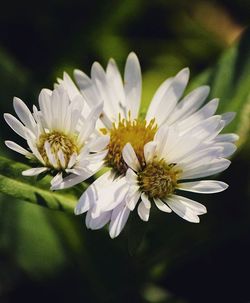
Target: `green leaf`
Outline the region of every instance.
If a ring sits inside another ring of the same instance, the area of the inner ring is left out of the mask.
[[[7,195],[19,200],[28,202],[46,207],[55,210],[61,210],[66,211],[72,213],[77,201],[77,199],[75,191],[64,190],[55,192],[49,190],[50,186],[50,179],[48,176],[39,181],[34,177],[26,177],[22,176],[22,171],[28,169],[29,167],[23,164],[15,162],[6,158],[0,157],[0,192]]]

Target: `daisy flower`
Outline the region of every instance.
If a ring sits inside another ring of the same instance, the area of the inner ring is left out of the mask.
[[[174,200],[178,199],[175,194],[180,180],[183,180],[186,173],[186,166],[184,167],[182,162],[174,162],[159,152],[160,147],[158,141],[167,136],[164,132],[172,134],[170,138],[176,136],[176,142],[167,148],[173,148],[172,153],[181,150],[185,151],[194,140],[199,145],[201,150],[197,150],[197,158],[202,151],[213,168],[208,171],[208,176],[228,168],[229,162],[223,158],[231,155],[235,149],[233,143],[238,137],[234,134],[219,134],[224,127],[233,119],[235,113],[228,113],[220,115],[214,115],[218,106],[218,99],[214,99],[203,105],[209,93],[209,86],[200,86],[182,98],[189,79],[189,69],[185,68],[172,78],[167,79],[158,89],[154,95],[144,118],[139,117],[142,83],[140,65],[135,53],[130,53],[126,62],[123,81],[114,59],[109,60],[106,71],[96,61],[91,68],[91,78],[79,70],[75,70],[75,78],[81,93],[92,105],[99,100],[103,100],[103,110],[97,125],[97,130],[104,135],[108,134],[110,138],[106,160],[106,165],[112,169],[100,177],[83,193],[75,210],[75,214],[81,214],[87,211],[86,224],[88,228],[97,229],[102,227],[109,222],[109,231],[112,238],[118,236],[127,221],[130,212],[139,201],[141,218],[148,218],[143,213],[142,208],[147,208],[155,198],[158,204],[162,203],[168,207],[163,200],[171,194]],[[146,168],[145,179],[151,168],[156,173],[155,184],[161,183],[159,176],[162,168],[164,174],[169,170],[173,176],[172,192],[168,187],[160,197],[148,192],[153,182],[150,178],[147,190],[140,186],[141,179]],[[158,145],[154,155],[158,166],[153,162],[151,166],[145,153],[149,153],[148,146]],[[222,152],[215,155],[210,151],[214,146]],[[190,179],[198,178],[194,172],[190,169]],[[199,144],[195,136],[201,137]],[[216,182],[225,189],[226,185]],[[207,137],[202,137],[201,133],[206,133]],[[201,210],[195,214],[200,214]]]
[[[91,176],[102,167],[104,159],[107,153],[107,149],[105,150],[109,140],[109,136],[96,136],[95,131],[95,125],[102,109],[102,104],[97,104],[85,116],[85,108],[83,98],[69,96],[69,92],[64,89],[62,85],[58,85],[53,91],[44,88],[39,95],[39,111],[35,105],[32,114],[23,101],[15,97],[13,103],[15,111],[20,121],[11,114],[5,113],[4,117],[9,126],[20,136],[26,140],[29,150],[25,149],[13,141],[5,141],[7,147],[23,155],[38,165],[21,173],[25,176],[32,176],[47,172],[51,172],[54,176],[51,182],[51,189],[60,188],[67,188],[85,180]]]

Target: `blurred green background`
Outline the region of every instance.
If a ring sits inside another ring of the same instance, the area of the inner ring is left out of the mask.
[[[1,155],[27,164],[25,159],[8,150],[2,142],[7,139],[23,143],[8,127],[1,116],[5,112],[13,113],[12,96],[18,96],[30,106],[36,102],[39,91],[44,87],[52,88],[57,77],[61,77],[64,69],[71,74],[75,67],[89,73],[92,62],[96,59],[105,66],[109,57],[114,57],[122,70],[127,54],[134,50],[140,58],[143,74],[143,99],[142,112],[144,112],[156,88],[166,77],[171,76],[186,65],[191,69],[190,89],[205,82],[212,86],[211,97],[221,97],[219,112],[237,111],[237,118],[227,130],[240,133],[239,149],[228,170],[218,177],[230,185],[228,191],[210,196],[197,195],[196,199],[206,205],[208,212],[198,225],[188,223],[177,216],[158,212],[153,213],[148,223],[142,223],[136,215],[131,216],[128,226],[117,239],[111,241],[106,230],[88,231],[84,225],[84,216],[76,217],[69,213],[51,210],[20,200],[0,182],[0,303],[25,302],[124,302],[191,303],[222,302],[249,303],[250,241],[249,138],[250,118],[250,36],[247,27],[250,17],[250,0],[192,1],[179,0],[83,1],[50,0],[31,1],[6,1],[0,12],[0,108],[1,112],[0,151]],[[12,169],[12,174],[29,184],[35,180],[20,177],[20,171]],[[5,179],[7,162],[0,164],[0,177]]]

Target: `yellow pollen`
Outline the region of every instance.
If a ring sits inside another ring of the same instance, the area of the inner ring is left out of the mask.
[[[163,159],[161,160],[154,160],[146,165],[142,170],[142,171],[138,173],[138,184],[142,192],[145,192],[148,197],[153,198],[161,198],[159,199],[166,198],[170,194],[174,192],[177,186],[177,182],[178,176],[181,171],[176,168],[175,164],[168,165]]]
[[[129,142],[133,147],[140,163],[143,167],[145,165],[144,152],[144,145],[149,142],[153,140],[155,134],[158,128],[154,118],[147,124],[146,120],[135,119],[131,121],[130,119],[126,120],[119,117],[119,121],[117,126],[113,122],[113,126],[110,132],[110,137],[109,150],[108,154],[106,158],[107,165],[113,168],[117,173],[122,174],[126,174],[127,166],[122,157],[122,151],[124,147]],[[107,133],[107,129],[101,129],[102,133],[105,134]]]
[[[54,168],[58,170],[64,169],[68,165],[70,158],[73,153],[79,153],[80,147],[77,145],[76,140],[73,136],[65,135],[64,133],[57,131],[53,131],[53,132],[45,134],[41,134],[38,141],[37,146],[38,150],[40,153],[47,166],[50,167]],[[50,144],[50,148],[52,153],[55,157],[57,163],[56,166],[52,166],[54,165],[49,161],[45,148],[45,144],[46,140]],[[62,166],[58,156],[58,152],[61,150],[62,151],[64,156],[65,161],[65,165],[63,168]]]

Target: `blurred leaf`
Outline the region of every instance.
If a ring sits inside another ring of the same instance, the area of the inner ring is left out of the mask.
[[[143,222],[143,221],[138,219],[137,213],[135,212],[136,213],[131,213],[130,220],[129,219],[128,238],[128,247],[129,253],[131,256],[136,255],[141,246],[145,235],[147,231],[147,223]]]
[[[49,190],[50,187],[49,178],[45,178],[41,181],[37,181],[35,177],[22,177],[22,171],[29,168],[26,165],[19,163],[13,161],[2,157],[0,157],[0,192],[22,201],[24,201],[36,204],[50,208],[50,209],[67,211],[72,213],[76,203],[77,199],[75,195],[72,191],[67,191],[53,192]]]
[[[218,113],[233,111],[237,113],[236,118],[227,126],[226,131],[229,132],[237,132],[240,136],[239,146],[245,143],[249,134],[250,126],[250,49],[250,30],[248,29],[243,34],[238,42],[226,51],[221,57],[215,67],[206,71],[197,77],[191,84],[190,89],[206,83],[211,86],[210,98],[220,98]]]

